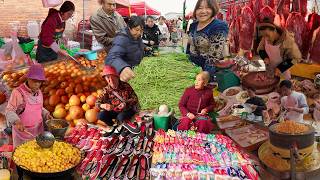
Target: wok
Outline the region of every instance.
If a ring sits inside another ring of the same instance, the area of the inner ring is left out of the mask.
[[[83,159],[82,160],[83,154],[81,151],[81,156],[82,156],[79,162],[74,166],[70,168],[63,171],[50,173],[46,173],[34,172],[30,170],[26,167],[18,165],[14,160],[14,158],[12,158],[13,160],[16,165],[18,171],[19,177],[19,178],[25,175],[29,176],[31,178],[56,178],[61,179],[62,177],[65,178],[71,178],[73,173],[75,172],[75,168],[81,163]],[[13,151],[12,157],[14,156],[15,151],[19,146]],[[20,147],[22,145],[21,143]],[[73,147],[77,148],[74,146],[73,146]]]

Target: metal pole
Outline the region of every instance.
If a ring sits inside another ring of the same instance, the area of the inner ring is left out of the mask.
[[[146,13],[147,15],[146,10],[146,0],[144,0],[144,11],[145,21],[146,19]]]
[[[85,0],[83,0],[83,20],[82,24],[83,22],[82,27],[82,47],[84,50],[84,37],[85,25],[84,27],[85,19]]]

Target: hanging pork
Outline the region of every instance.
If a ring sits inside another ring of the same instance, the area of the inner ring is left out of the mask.
[[[284,28],[286,23],[286,18],[287,18],[289,14],[290,0],[279,0],[278,5],[276,9],[276,12],[274,20],[274,24],[280,27]]]
[[[258,18],[259,16],[259,22],[261,22],[266,18],[270,19],[273,23],[275,17],[275,13],[273,9],[269,6],[264,6],[260,11]]]
[[[286,27],[288,31],[294,33],[295,37],[295,40],[301,52],[302,52],[303,48],[303,40],[305,37],[306,31],[307,33],[306,23],[303,17],[300,13],[296,12],[291,12],[286,22]]]
[[[267,5],[273,9],[275,8],[275,1],[273,0],[266,0],[266,5]]]
[[[230,51],[232,53],[238,53],[239,49],[239,45],[240,27],[240,20],[241,10],[240,6],[236,6],[233,8],[232,15],[232,21],[229,28],[229,33],[228,37],[229,41]]]
[[[308,54],[310,50],[312,43],[311,39],[315,39],[315,37],[313,38],[314,31],[320,26],[320,16],[318,14],[314,13],[310,14],[309,14],[308,18],[307,27],[307,31],[305,35],[305,37],[303,41],[303,45],[302,54],[304,59],[307,59]]]
[[[309,58],[313,64],[314,63],[320,64],[320,32],[319,34],[320,30],[320,27],[319,27],[313,32],[312,45],[310,51],[310,56]]]
[[[253,0],[253,9],[252,9],[254,13],[255,17],[259,17],[260,12],[261,10],[264,6],[264,0]]]
[[[240,23],[241,27],[240,32],[240,49],[247,51],[251,50],[252,46],[255,28],[255,17],[253,13],[253,12],[249,6],[244,6],[244,8],[242,10]]]
[[[299,10],[301,11],[299,11],[303,17],[307,17],[306,16],[308,12],[307,11],[307,0],[300,0],[300,4],[298,5],[300,5]]]

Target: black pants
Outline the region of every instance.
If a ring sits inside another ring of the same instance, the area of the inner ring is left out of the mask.
[[[125,120],[127,120],[131,118],[136,112],[132,109],[128,109],[128,110],[122,112],[108,111],[103,111],[99,112],[98,117],[98,119],[102,120],[104,122],[109,126],[112,126],[114,124],[112,120],[115,119],[116,119],[121,122]]]
[[[38,41],[38,45],[36,53],[36,59],[38,63],[41,63],[50,61],[58,59],[58,54],[50,48],[43,47],[43,46],[40,40]]]

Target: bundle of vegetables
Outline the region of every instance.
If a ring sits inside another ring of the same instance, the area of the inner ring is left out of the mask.
[[[130,83],[137,94],[138,95],[142,110],[143,109],[155,109],[162,104],[166,104],[170,107],[174,108],[177,114],[181,114],[178,109],[178,104],[181,96],[185,89],[186,88],[194,84],[195,77],[201,70],[201,68],[195,66],[190,62],[185,54],[179,53],[172,53],[170,54],[162,55],[158,57],[147,57],[143,60],[139,66],[134,69],[136,76]]]

